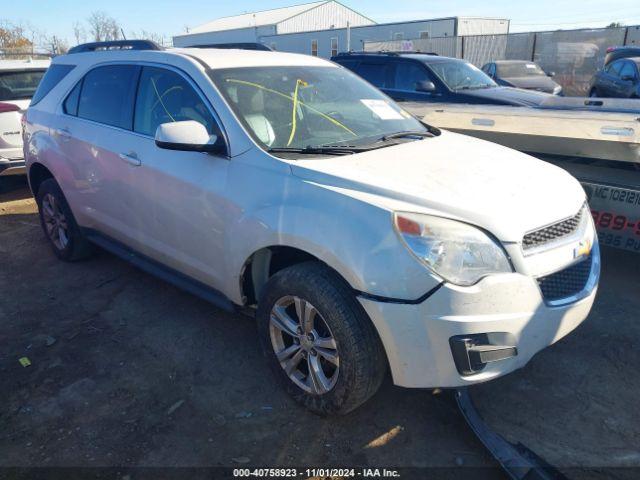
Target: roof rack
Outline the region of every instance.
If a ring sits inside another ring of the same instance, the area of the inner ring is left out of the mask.
[[[187,48],[198,48],[229,49],[255,50],[257,51],[273,51],[270,47],[261,43],[253,42],[240,42],[236,43],[220,43],[212,44],[192,45]]]
[[[416,50],[410,51],[399,51],[383,50],[378,51],[356,51],[342,52],[338,53],[338,56],[361,55],[378,55],[399,56],[403,54],[422,54],[427,55],[438,56],[438,54],[434,52],[428,52]]]
[[[78,45],[72,48],[68,52],[68,54],[74,54],[79,53],[100,51],[117,50],[163,50],[163,48],[154,42],[149,40],[117,40],[115,41],[108,41],[87,43]]]

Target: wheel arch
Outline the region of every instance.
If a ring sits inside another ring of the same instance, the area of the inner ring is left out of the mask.
[[[244,304],[248,306],[257,304],[264,286],[273,275],[286,268],[301,263],[312,261],[320,263],[329,268],[351,288],[353,287],[344,276],[335,268],[315,255],[303,249],[287,245],[270,245],[254,251],[245,261],[242,267],[239,278],[241,296]]]
[[[36,162],[31,165],[28,174],[28,179],[31,190],[33,195],[36,196],[38,192],[40,185],[46,180],[50,178],[55,178],[51,171],[45,166],[42,163]]]

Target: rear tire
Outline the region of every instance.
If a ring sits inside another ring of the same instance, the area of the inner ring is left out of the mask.
[[[55,255],[63,261],[76,261],[89,257],[93,252],[93,246],[83,235],[58,184],[54,179],[50,178],[42,182],[38,189],[36,196],[41,225]]]
[[[299,403],[318,415],[345,414],[355,409],[376,393],[380,386],[387,370],[387,361],[382,344],[371,321],[345,281],[328,267],[318,262],[304,262],[280,271],[270,278],[263,290],[256,316],[260,339],[264,353],[273,372],[288,393]],[[307,323],[300,321],[300,317],[307,319]],[[289,373],[284,368],[290,368]]]

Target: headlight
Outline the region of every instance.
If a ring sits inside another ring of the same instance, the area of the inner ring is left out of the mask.
[[[463,286],[473,285],[483,277],[495,273],[513,272],[512,267],[503,249],[481,230],[465,223],[438,217],[414,213],[396,212],[394,216],[394,227],[410,251],[433,272],[448,282]]]
[[[559,95],[562,91],[562,86],[558,85],[555,88],[554,86],[553,94],[555,95]]]

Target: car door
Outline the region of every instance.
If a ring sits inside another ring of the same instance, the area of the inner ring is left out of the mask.
[[[135,149],[135,138],[131,132],[135,91],[140,68],[132,64],[122,65],[110,64],[93,68],[75,85],[63,102],[59,127],[52,132],[65,158],[66,178],[72,179],[67,186],[74,212],[82,225],[101,232],[126,244],[135,243],[134,218],[132,214],[133,201],[130,185],[132,175],[139,162],[132,156]]]
[[[230,159],[225,156],[195,152],[160,149],[156,144],[154,138],[158,126],[169,122],[193,120],[203,124],[211,135],[217,135],[220,141],[224,142],[220,127],[208,102],[192,79],[182,72],[167,66],[147,66],[142,67],[135,105],[134,134],[137,139],[134,153],[141,163],[135,170],[132,212],[136,230],[144,254],[180,272],[216,288],[221,288],[224,268],[224,232],[228,223],[226,219],[234,209],[225,196]]]
[[[393,76],[392,74],[393,82],[391,86],[384,91],[397,101],[417,101],[424,102],[441,101],[442,89],[438,86],[439,84],[421,62],[405,61],[401,60],[394,63]],[[437,89],[431,92],[418,91],[417,87],[419,83],[424,81],[432,82]]]

